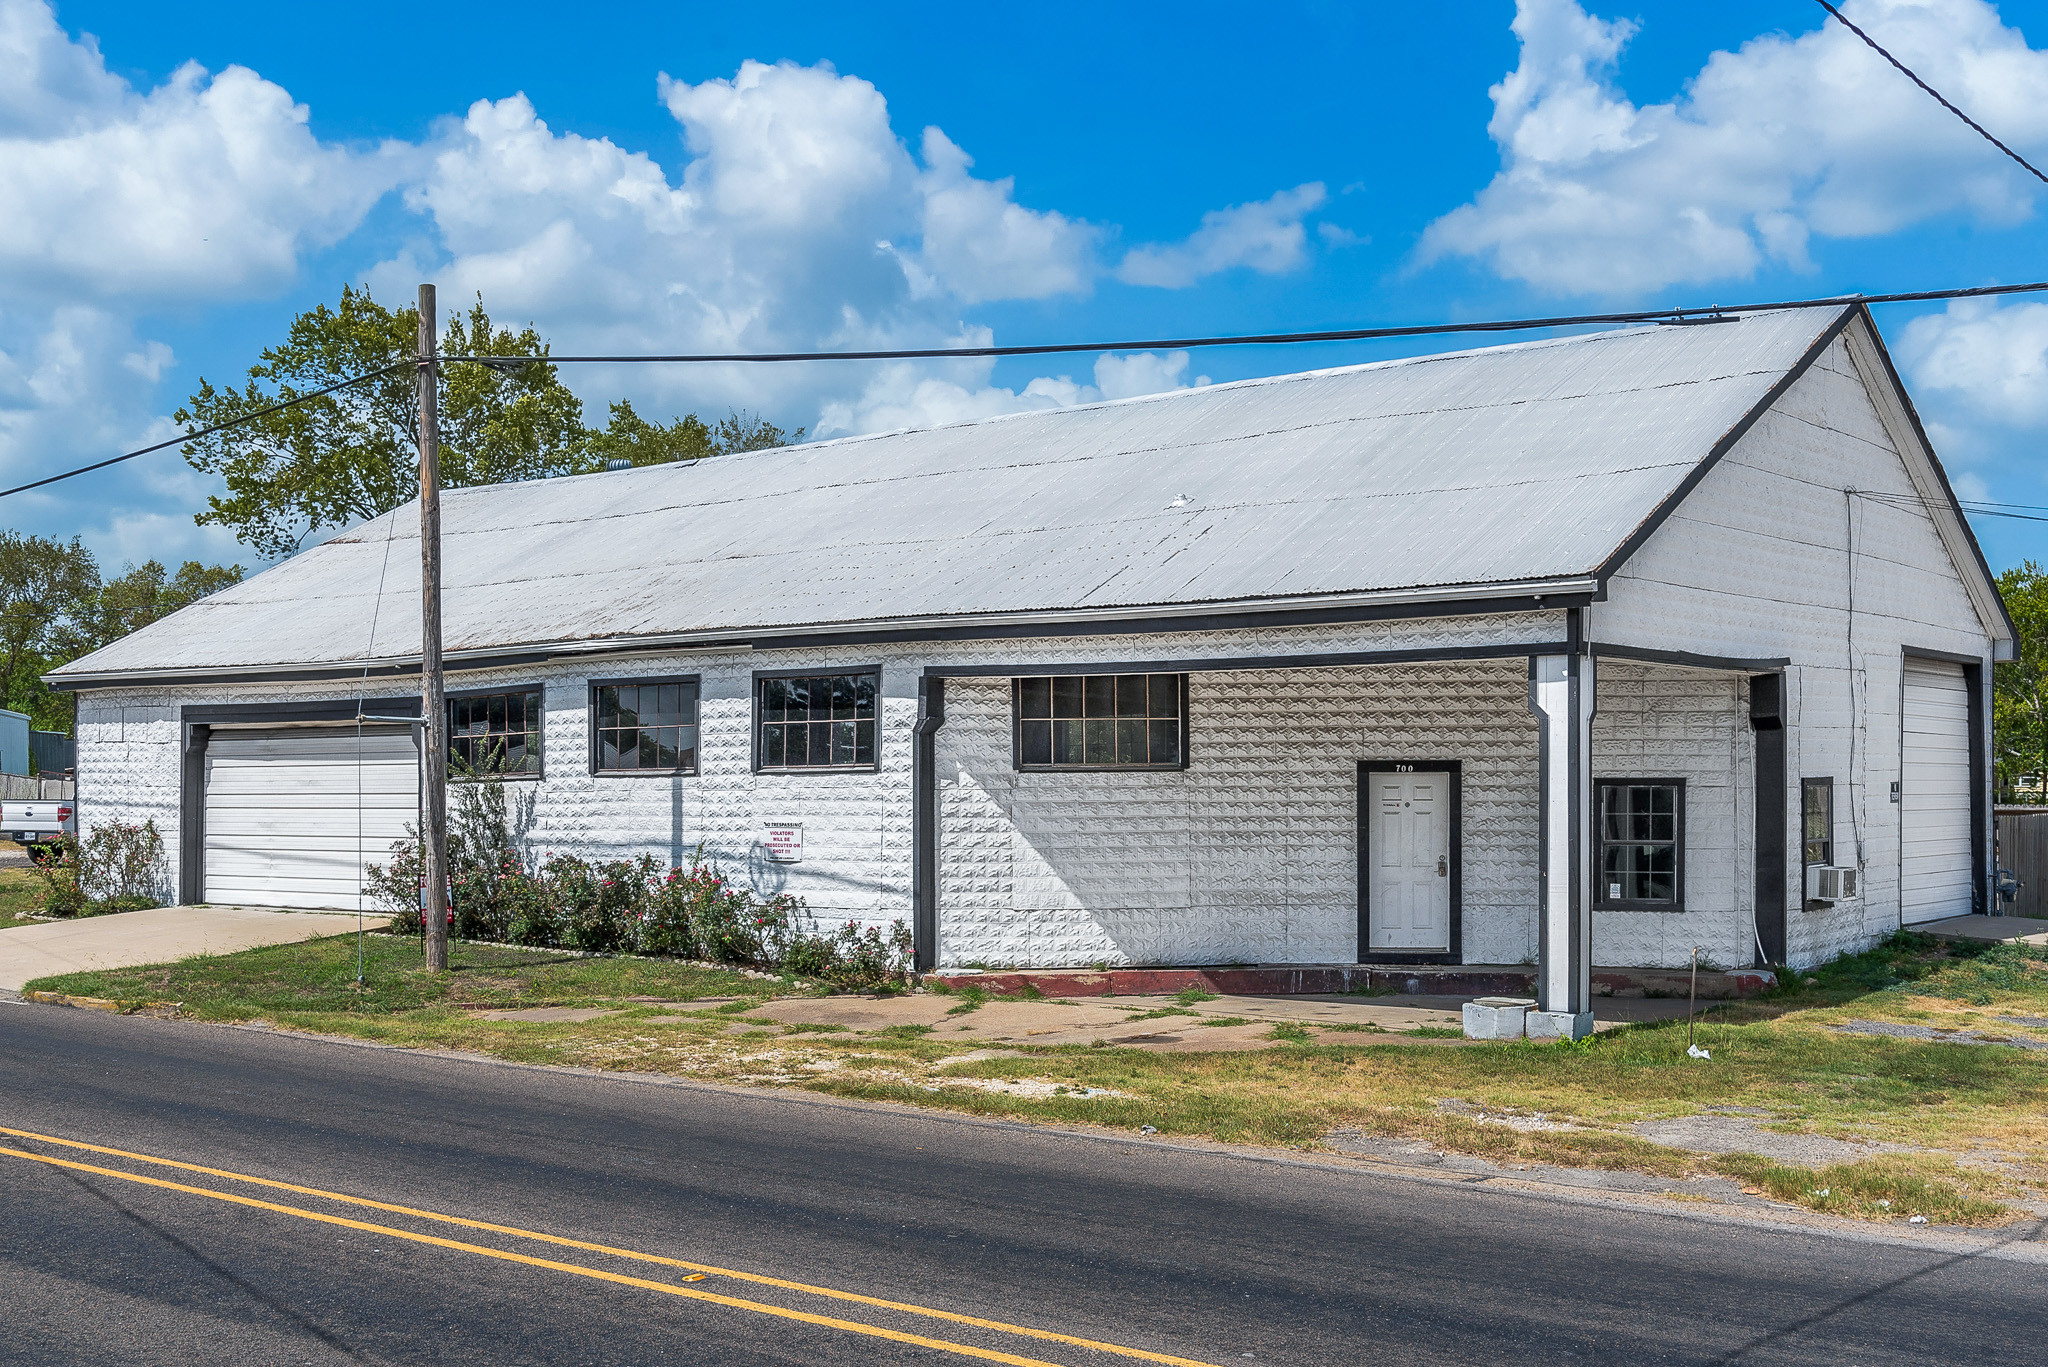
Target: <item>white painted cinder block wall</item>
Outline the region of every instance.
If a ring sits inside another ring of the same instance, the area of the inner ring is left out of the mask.
[[[1536,953],[1538,751],[1522,659],[1349,668],[1202,673],[1190,678],[1189,764],[1184,771],[1151,773],[1017,773],[1012,769],[1008,680],[953,680],[937,748],[941,830],[939,962],[944,966],[1355,962],[1357,954],[1357,766],[1362,760],[1458,760],[1462,779],[1463,958],[1467,963],[1532,963]],[[1710,673],[1604,662],[1593,746],[1597,773],[1618,777],[1683,777],[1688,783],[1685,913],[1603,912],[1595,916],[1595,961],[1603,965],[1681,966],[1695,945],[1723,966],[1749,962],[1749,946],[1746,705],[1737,679]]]
[[[1989,658],[1990,640],[1928,515],[1910,502],[1917,494],[1898,451],[1906,436],[1896,413],[1889,428],[1864,382],[1882,362],[1854,332],[1837,341],[1701,482],[1677,512],[1611,580],[1609,599],[1590,608],[1590,635],[1597,641],[1734,656],[1787,657],[1788,959],[1803,967],[1867,946],[1899,926],[1899,807],[1890,801],[1890,786],[1901,774],[1902,660],[1908,647]],[[1798,780],[1803,774],[1837,780],[1836,849],[1861,852],[1862,898],[1804,911],[1798,848]]]

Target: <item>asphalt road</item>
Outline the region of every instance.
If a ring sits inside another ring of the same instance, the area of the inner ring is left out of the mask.
[[[218,1170],[210,1174],[0,1133],[0,1147],[108,1170],[101,1173],[0,1153],[0,1363],[171,1364],[423,1363],[514,1364],[1159,1362],[1002,1328],[1034,1329],[1199,1363],[1944,1363],[2040,1363],[2048,1323],[2048,1265],[2034,1255],[1976,1253],[1662,1213],[883,1108],[497,1066],[185,1023],[0,1003],[0,1126]],[[688,1283],[693,1271],[239,1180],[237,1174],[720,1268]],[[895,1309],[775,1284],[773,1278],[901,1304]]]

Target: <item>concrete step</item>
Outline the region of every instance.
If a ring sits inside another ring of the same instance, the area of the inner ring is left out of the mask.
[[[1222,995],[1337,995],[1359,993],[1463,997],[1493,995],[1533,996],[1536,969],[1527,965],[1469,965],[1329,964],[1325,965],[1251,965],[983,971],[941,968],[928,976],[944,979],[954,987],[977,986],[992,994],[1015,995],[1030,989],[1048,997],[1170,994],[1194,987]],[[1690,977],[1684,969],[1595,968],[1594,992],[1602,996],[1685,997]],[[1699,972],[1697,993],[1703,1000],[1750,996],[1776,985],[1775,975],[1765,968]]]

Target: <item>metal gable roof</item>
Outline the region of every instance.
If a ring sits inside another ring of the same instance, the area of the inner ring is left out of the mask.
[[[772,634],[841,624],[929,622],[1088,609],[1140,611],[1582,580],[1598,570],[1843,316],[1836,310],[1791,310],[1707,326],[1649,327],[1263,379],[926,429],[848,438],[682,464],[444,493],[444,642],[451,653],[585,642]],[[53,678],[210,669],[333,667],[418,657],[417,509],[408,504],[57,670]]]

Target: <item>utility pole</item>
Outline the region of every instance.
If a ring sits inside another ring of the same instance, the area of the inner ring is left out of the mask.
[[[422,283],[418,295],[419,485],[421,510],[422,626],[422,805],[423,879],[422,909],[425,963],[428,970],[443,970],[448,966],[446,808],[448,736],[442,661],[441,591],[441,532],[438,493],[438,412],[437,313],[435,285]]]

